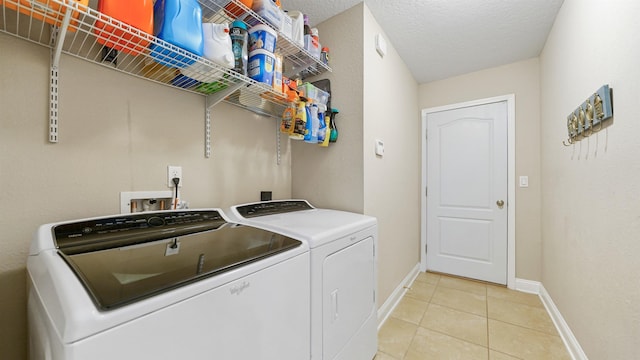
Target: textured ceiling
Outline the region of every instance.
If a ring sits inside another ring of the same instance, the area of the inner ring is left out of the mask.
[[[367,5],[393,45],[407,65],[419,84],[539,56],[563,0],[364,0]],[[298,10],[308,14],[312,26],[321,22],[363,1],[360,0],[326,0],[322,1],[300,0],[281,0],[285,9]]]

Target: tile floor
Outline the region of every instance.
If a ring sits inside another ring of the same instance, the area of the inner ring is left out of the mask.
[[[374,360],[447,360],[451,359],[472,360],[503,360],[524,359],[540,360],[571,359],[551,320],[538,296],[511,290],[503,287],[432,273],[420,273],[397,307],[379,331],[379,349]]]

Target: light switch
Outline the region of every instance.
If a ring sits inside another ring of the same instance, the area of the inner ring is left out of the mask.
[[[525,188],[529,186],[528,176],[520,176],[519,179],[519,185],[521,188]]]
[[[384,144],[382,140],[378,139],[376,139],[375,142],[375,154],[378,156],[383,156],[384,154]]]
[[[381,57],[384,57],[387,51],[387,45],[385,40],[382,34],[376,34],[375,37],[375,46],[376,50]]]

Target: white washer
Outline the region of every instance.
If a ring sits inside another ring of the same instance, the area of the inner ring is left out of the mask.
[[[315,208],[304,200],[283,200],[246,204],[233,206],[227,214],[237,222],[269,230],[307,242],[310,248],[311,260],[311,360],[371,360],[377,351],[376,268],[377,218],[349,212]]]
[[[309,251],[306,243],[269,231],[229,223],[219,209],[205,209],[146,213],[95,218],[41,226],[35,235],[27,262],[29,281],[28,311],[31,359],[77,360],[148,359],[245,359],[294,360],[307,359],[310,353],[309,272]]]

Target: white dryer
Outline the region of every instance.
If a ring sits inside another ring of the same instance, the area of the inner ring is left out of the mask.
[[[28,305],[30,356],[33,360],[119,360],[157,359],[300,360],[309,358],[310,317],[309,252],[306,243],[270,231],[229,223],[218,209],[205,209],[109,216],[41,226],[35,235],[27,262],[29,281]]]
[[[377,270],[376,271],[377,218],[355,213],[335,210],[314,208],[306,200],[285,200],[253,203],[233,206],[227,213],[234,221],[279,233],[306,242],[310,248],[311,262],[311,360],[372,360],[377,351],[377,319],[376,296]]]

